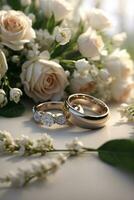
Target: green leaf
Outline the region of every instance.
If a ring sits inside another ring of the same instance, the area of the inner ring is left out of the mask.
[[[0,116],[7,117],[11,117],[9,118],[16,117],[20,116],[24,113],[25,109],[24,105],[21,103],[15,104],[17,103],[11,102],[9,102],[6,106],[0,109]]]
[[[52,34],[56,24],[54,15],[52,15],[48,20],[47,24],[47,28],[50,34]]]
[[[112,140],[107,142],[97,149],[100,159],[107,163],[117,167],[120,167],[126,170],[130,170],[130,171],[134,172],[134,140],[124,139],[119,139],[115,140]]]
[[[51,58],[55,58],[59,56],[63,56],[61,55],[66,51],[67,51],[68,48],[70,44],[68,43],[64,45],[57,45],[51,54]]]

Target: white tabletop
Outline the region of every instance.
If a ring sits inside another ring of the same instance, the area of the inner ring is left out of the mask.
[[[134,177],[118,169],[106,164],[99,160],[97,156],[93,154],[85,154],[78,157],[68,160],[55,174],[49,177],[47,181],[37,181],[28,185],[27,187],[19,189],[3,187],[1,183],[0,188],[0,200],[134,200]],[[60,148],[63,147],[66,142],[70,141],[74,138],[77,137],[87,146],[96,148],[102,144],[106,141],[111,139],[122,138],[130,138],[134,137],[134,126],[131,124],[123,124],[119,114],[116,110],[117,106],[113,106],[111,110],[111,117],[107,124],[104,128],[97,130],[92,131],[75,127],[58,127],[49,129],[41,128],[35,124],[32,118],[32,113],[30,109],[21,117],[9,119],[0,117],[0,129],[10,131],[15,137],[23,134],[28,135],[33,138],[37,138],[42,134],[46,132],[50,134],[54,138],[54,142],[55,146]],[[14,155],[15,156],[0,156],[0,176],[4,176],[8,172],[11,170],[14,170],[19,167],[27,167],[33,160],[42,159],[46,159],[46,157],[39,157],[41,156],[25,158]],[[48,156],[55,156],[55,154],[51,155]]]

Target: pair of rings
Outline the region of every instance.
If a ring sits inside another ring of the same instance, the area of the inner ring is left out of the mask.
[[[34,119],[37,123],[43,124],[47,126],[51,126],[56,123],[56,124],[63,125],[67,123],[70,123],[78,126],[84,128],[94,129],[103,127],[109,118],[109,109],[107,105],[102,101],[101,100],[89,95],[85,94],[77,93],[79,94],[74,94],[69,96],[64,102],[60,102],[56,101],[45,102],[33,107],[33,111]],[[53,110],[57,111],[58,109],[58,113],[53,113],[49,111]]]

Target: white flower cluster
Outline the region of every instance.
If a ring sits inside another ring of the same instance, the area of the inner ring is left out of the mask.
[[[12,153],[17,152],[21,155],[30,155],[34,154],[41,153],[42,155],[49,151],[53,150],[53,140],[49,135],[45,134],[40,138],[36,140],[33,140],[28,137],[29,136],[22,135],[21,138],[17,138],[17,139],[12,137],[12,135],[8,132],[4,131],[0,131],[0,149],[1,153],[7,152],[8,153]]]
[[[76,137],[73,141],[67,144],[66,145],[67,149],[69,150],[71,155],[77,155],[83,153],[84,151],[83,147],[84,147],[83,143],[77,138]]]
[[[71,86],[72,92],[82,92],[94,94],[99,97],[107,101],[112,99],[116,101],[121,102],[126,101],[129,97],[132,91],[134,85],[133,82],[134,67],[133,62],[130,57],[126,50],[121,50],[117,47],[120,47],[126,38],[126,34],[122,33],[114,35],[110,42],[113,46],[112,47],[112,51],[109,52],[108,48],[105,44],[105,38],[103,38],[104,30],[102,29],[108,28],[112,24],[104,11],[97,9],[92,9],[89,14],[85,16],[85,20],[87,23],[87,30],[79,36],[78,40],[78,44],[79,50],[84,57],[86,57],[86,61],[83,59],[77,61],[75,67],[76,69],[72,77]],[[94,67],[95,77],[90,68]],[[102,36],[98,31],[103,31]],[[80,71],[81,68],[81,73]]]
[[[23,0],[20,1],[20,11],[16,11],[15,4],[7,2],[3,0],[1,4],[0,19],[0,107],[4,107],[8,102],[13,101],[18,104],[23,93],[19,89],[22,85],[25,94],[36,102],[41,102],[49,100],[61,100],[71,93],[88,93],[106,101],[113,100],[120,102],[124,102],[128,100],[134,87],[133,79],[134,71],[133,62],[125,49],[121,51],[121,46],[126,38],[126,34],[122,32],[111,37],[105,30],[112,26],[111,20],[103,10],[94,8],[88,11],[79,22],[72,18],[73,14],[73,4],[70,3],[64,0],[37,0],[39,1]],[[5,5],[6,9],[2,10]]]
[[[134,122],[134,104],[133,103],[129,104],[124,103],[122,104],[121,104],[120,108],[118,110],[120,113],[122,118],[126,118],[128,121],[133,122]]]
[[[0,178],[1,183],[8,182],[14,187],[20,187],[24,186],[33,180],[36,180],[41,178],[45,178],[50,175],[54,173],[60,166],[62,164],[67,160],[68,156],[69,155],[60,153],[56,158],[50,159],[50,160],[46,162],[47,161],[40,161],[32,163],[30,167],[25,169],[21,169],[19,168],[17,172],[11,172],[6,176],[2,178]]]
[[[18,103],[19,102],[21,97],[23,93],[22,92],[19,88],[11,88],[9,93],[10,99],[10,101],[12,101],[16,103]],[[0,108],[4,107],[6,105],[8,101],[6,93],[3,89],[0,89]]]
[[[12,186],[16,187],[20,187],[24,186],[30,182],[41,178],[45,178],[55,172],[69,157],[73,156],[77,156],[85,151],[83,143],[77,138],[74,139],[74,140],[66,145],[67,149],[66,148],[67,153],[62,153],[58,154],[56,158],[53,158],[47,161],[40,161],[32,163],[30,167],[25,169],[20,169],[20,168],[15,172],[9,172],[5,177],[1,177],[0,180],[1,183],[9,182]],[[52,144],[52,142],[51,138],[47,135],[46,135],[36,141],[38,145],[36,145],[35,152],[32,153],[51,151],[52,149],[56,152],[60,150],[53,149]],[[30,140],[28,136],[22,136],[22,138],[20,139],[15,140],[16,144],[17,145],[23,149],[27,149],[26,152],[28,152],[31,147],[32,145],[33,147],[33,141]],[[0,135],[0,140],[8,140],[8,141],[11,146],[12,142],[15,147],[14,141],[10,133],[5,132],[1,132]],[[61,151],[65,151],[63,150],[62,150]]]

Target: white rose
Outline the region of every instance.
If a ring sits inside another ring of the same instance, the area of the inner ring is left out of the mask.
[[[122,79],[126,78],[134,73],[134,67],[133,62],[130,58],[130,56],[127,52],[126,50],[121,50],[117,49],[109,55],[105,61],[104,65],[108,70],[113,78],[118,79]]]
[[[126,39],[127,38],[127,34],[124,32],[117,34],[113,36],[112,41],[113,44],[117,47],[121,46]]]
[[[91,29],[90,27],[86,32],[80,35],[78,39],[78,47],[80,52],[84,57],[91,58],[100,56],[101,52],[103,51],[104,45],[103,41],[101,37],[102,36],[97,35],[96,31]]]
[[[103,10],[99,9],[92,9],[89,13],[88,17],[87,15],[88,19],[88,22],[90,26],[94,29],[100,30],[106,28],[110,27],[111,26],[111,22],[107,16],[107,15]]]
[[[0,38],[3,44],[14,50],[20,50],[23,48],[24,44],[30,41],[31,39],[35,38],[35,33],[31,26],[32,26],[32,21],[23,13],[19,11],[10,10],[8,11],[0,11]]]
[[[0,108],[4,107],[7,103],[7,99],[5,91],[2,89],[0,89]]]
[[[54,31],[55,40],[61,45],[65,45],[66,44],[70,41],[71,37],[71,32],[69,28],[66,28],[56,27]]]
[[[134,82],[130,79],[122,80],[118,79],[120,80],[117,80],[112,84],[111,91],[113,99],[119,102],[124,102],[128,100],[131,95],[131,93],[134,88]]]
[[[48,17],[48,18],[52,16],[53,13],[54,16],[56,21],[59,21],[65,19],[65,17],[69,14],[72,9],[70,3],[64,0],[40,0],[41,8],[41,10],[42,8],[44,12],[46,17]]]
[[[20,100],[21,95],[22,97],[22,91],[18,88],[11,88],[10,91],[10,101],[15,101],[13,102],[18,103]]]
[[[38,60],[30,61],[26,62],[22,67],[22,70],[21,79],[24,86],[25,91],[28,96],[32,98],[37,102],[39,101],[54,100],[59,100],[63,97],[64,93],[64,90],[68,83],[66,74],[62,67],[57,63],[56,62],[42,59],[39,58]]]
[[[8,67],[5,55],[0,49],[0,81],[1,79],[5,74],[8,68]]]

